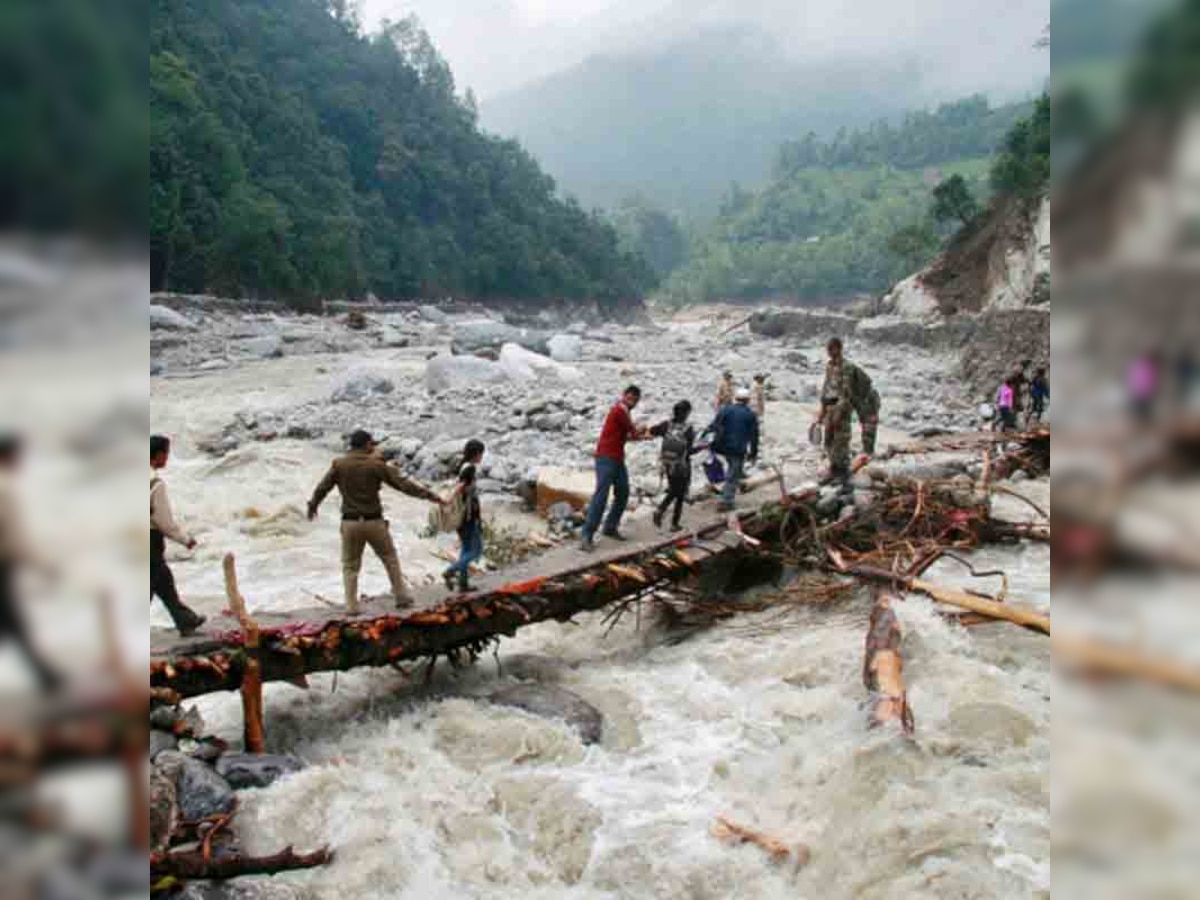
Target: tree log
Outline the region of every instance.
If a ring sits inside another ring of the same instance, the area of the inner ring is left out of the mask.
[[[244,669],[240,689],[242,698],[244,730],[243,745],[247,753],[262,754],[266,752],[264,718],[262,668],[260,656],[260,627],[248,614],[245,601],[239,590],[234,555],[230,553],[224,557],[224,578],[228,604],[241,624],[245,657]]]
[[[915,728],[915,722],[907,701],[906,689],[903,678],[903,661],[900,649],[902,634],[892,606],[895,596],[883,591],[877,591],[866,639],[863,673],[864,684],[871,697],[871,726],[876,727],[891,722],[897,722],[905,735],[911,735]]]
[[[500,636],[510,636],[523,626],[544,621],[567,621],[581,612],[592,611],[657,584],[663,584],[693,576],[713,558],[736,558],[747,549],[741,536],[729,533],[728,524],[723,518],[703,526],[692,535],[674,538],[613,557],[590,558],[575,568],[476,594],[453,598],[434,608],[415,612],[354,617],[338,610],[313,621],[298,621],[279,628],[261,630],[260,664],[262,682],[293,681],[309,673],[386,666],[463,652],[478,653]],[[169,688],[182,698],[241,688],[249,659],[241,635],[228,635],[199,649],[193,644],[150,660],[151,687]],[[770,503],[758,510],[740,513],[742,529],[751,537],[777,531],[783,516],[783,504]],[[788,497],[794,503],[811,501],[812,491]]]
[[[851,566],[836,566],[837,571],[863,579],[926,595],[936,601],[995,619],[1005,620],[1045,634],[1050,635],[1050,617],[1027,606],[1000,602],[977,596],[955,588],[945,587],[870,566],[855,565]]]
[[[1150,657],[1135,650],[1108,645],[1084,638],[1058,636],[1051,639],[1052,654],[1056,662],[1068,667],[1099,675],[1140,679],[1187,692],[1200,693],[1200,671],[1169,661]]]
[[[207,859],[201,850],[171,853],[163,852],[150,854],[151,884],[156,884],[166,878],[174,878],[182,881],[193,880],[222,880],[251,875],[275,874],[279,872],[318,867],[329,863],[334,855],[327,847],[308,854],[296,854],[291,846],[278,853],[263,857],[248,857],[237,855]]]
[[[768,852],[774,860],[778,862],[788,859],[794,855],[797,867],[805,865],[809,861],[811,853],[807,845],[799,844],[792,847],[770,836],[735,823],[724,817],[718,817],[712,826],[712,834],[719,839],[731,843],[752,843]]]

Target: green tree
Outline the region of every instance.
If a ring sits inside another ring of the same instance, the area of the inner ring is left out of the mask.
[[[906,271],[916,271],[924,267],[937,251],[940,245],[940,240],[934,225],[926,218],[903,226],[892,233],[887,240],[887,251],[902,262]]]
[[[962,227],[967,227],[978,214],[979,206],[966,181],[961,174],[956,174],[939,183],[933,190],[933,202],[931,213],[937,222],[958,221]]]

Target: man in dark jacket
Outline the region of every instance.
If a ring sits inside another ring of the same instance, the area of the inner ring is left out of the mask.
[[[750,407],[751,394],[748,389],[742,388],[735,393],[735,402],[719,412],[714,424],[716,437],[714,443],[714,450],[726,458],[728,469],[720,509],[724,511],[731,511],[734,507],[737,492],[744,477],[744,468],[747,461],[754,462],[757,458],[759,449],[760,429],[758,418]]]
[[[364,548],[369,545],[383,564],[388,575],[396,605],[401,607],[412,605],[413,599],[404,586],[400,563],[383,510],[380,494],[383,483],[410,496],[440,504],[444,502],[438,494],[426,487],[408,479],[376,453],[376,444],[369,432],[358,430],[351,435],[349,453],[333,461],[329,470],[315,490],[308,504],[308,519],[314,520],[321,503],[334,487],[338,487],[342,500],[341,544],[344,587],[347,610],[357,613],[359,601],[358,584]]]

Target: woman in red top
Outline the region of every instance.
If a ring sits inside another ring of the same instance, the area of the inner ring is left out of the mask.
[[[625,457],[625,444],[632,440],[645,439],[645,430],[633,422],[631,413],[640,400],[641,392],[637,386],[629,386],[620,399],[610,410],[605,420],[595,453],[597,486],[588,509],[582,536],[582,550],[589,551],[594,550],[594,537],[604,519],[603,535],[621,541],[626,540],[618,529],[629,499],[629,480]],[[616,495],[605,519],[610,491]]]

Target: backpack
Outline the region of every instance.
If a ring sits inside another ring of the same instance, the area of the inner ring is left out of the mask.
[[[669,477],[681,474],[690,470],[689,445],[688,436],[689,426],[686,422],[682,423],[672,422],[663,436],[660,457],[662,468],[665,474]]]
[[[455,491],[450,500],[445,506],[435,504],[430,507],[429,514],[429,524],[432,530],[441,533],[449,533],[456,532],[462,526],[466,513],[466,502],[462,491]]]
[[[714,452],[710,450],[709,455],[704,465],[704,470],[707,478],[710,484],[715,485],[723,484],[726,478],[724,466],[721,460]]]

